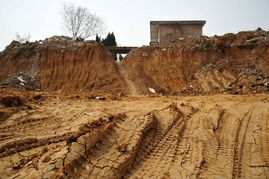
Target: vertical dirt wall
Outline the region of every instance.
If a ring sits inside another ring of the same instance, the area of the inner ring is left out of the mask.
[[[204,69],[209,64],[214,64],[216,70],[223,72],[224,69],[233,75],[237,78],[237,74],[241,69],[246,68],[256,69],[257,70],[265,75],[269,75],[269,49],[267,45],[263,47],[243,48],[233,47],[229,47],[222,49],[192,50],[182,48],[172,47],[160,48],[162,47],[145,47],[131,53],[126,56],[123,65],[130,77],[131,75],[133,81],[140,89],[141,93],[148,93],[148,88],[153,88],[158,91],[176,92],[182,90],[183,87],[196,80],[195,77],[196,73]]]
[[[26,76],[30,76],[38,81],[40,90],[47,91],[54,91],[58,90],[63,91],[78,91],[82,90],[87,91],[114,92],[124,92],[125,90],[124,83],[119,76],[118,70],[114,60],[112,54],[101,45],[97,43],[79,42],[75,42],[68,44],[58,44],[40,45],[36,43],[25,44],[5,50],[0,55],[0,65],[3,67],[0,73],[0,82],[9,81],[5,83],[21,83],[16,79],[19,77],[26,81],[24,85],[28,82],[25,80]],[[13,84],[6,84],[13,87]],[[8,78],[15,78],[11,80]]]
[[[114,91],[121,91],[123,88],[123,83],[119,77],[116,65],[110,52],[106,51],[101,45],[96,45],[86,46],[86,45],[79,48],[74,48],[71,46],[64,49],[55,48],[49,49],[46,48],[39,51],[39,65],[40,69],[38,74],[41,84],[41,88],[52,91],[57,90],[89,90]]]

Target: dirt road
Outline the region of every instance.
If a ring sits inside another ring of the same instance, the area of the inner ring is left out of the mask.
[[[123,80],[126,84],[128,90],[129,96],[132,96],[139,95],[139,93],[137,87],[134,83],[130,78],[128,74],[124,68],[123,69],[122,63],[123,62],[119,61],[117,62],[116,62],[119,72],[120,75]]]
[[[7,93],[1,92],[2,96],[20,96],[25,103],[17,105],[4,106],[5,102],[1,104],[0,145],[0,178],[26,178],[33,177],[51,178],[58,177],[83,178],[228,178],[268,178],[269,148],[269,95],[221,95],[186,97],[165,97],[155,96],[125,97],[114,101],[108,97],[104,100],[89,99],[89,95],[81,93],[72,95],[42,93],[20,92]]]

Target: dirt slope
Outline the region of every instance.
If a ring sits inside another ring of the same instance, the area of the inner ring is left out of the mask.
[[[0,65],[5,67],[0,73],[0,86],[11,87],[34,90],[53,91],[59,90],[66,91],[81,91],[124,92],[129,92],[129,94],[149,94],[149,88],[152,88],[159,93],[166,94],[185,94],[189,95],[200,94],[212,94],[221,93],[240,94],[269,93],[269,32],[258,29],[255,31],[247,31],[236,34],[227,34],[223,36],[216,36],[212,37],[200,36],[196,37],[188,36],[179,39],[167,47],[143,47],[133,51],[126,56],[121,64],[116,64],[113,60],[111,53],[99,44],[92,41],[85,41],[73,40],[69,38],[60,36],[55,36],[42,41],[23,44],[14,41],[4,51],[0,53]]]
[[[11,103],[1,100],[1,110],[5,117],[1,117],[0,132],[1,136],[0,149],[0,178],[27,178],[31,177],[56,178],[60,177],[79,178],[268,178],[269,148],[269,95],[244,96],[220,95],[193,97],[130,97],[119,100],[110,100],[102,101],[89,99],[87,93],[60,94],[21,92],[13,92],[1,91],[1,99],[7,96],[20,96],[22,103],[18,103],[18,99],[14,98]]]
[[[85,90],[109,92],[124,92],[125,90],[124,83],[119,76],[118,70],[110,52],[104,48],[101,44],[90,41],[75,41],[66,37],[59,36],[55,36],[43,41],[23,44],[12,42],[0,55],[0,65],[4,67],[0,74],[0,82],[3,81],[2,86],[17,87],[24,89],[30,89],[48,91],[54,91],[58,90],[65,91],[74,91]],[[33,80],[37,81],[35,85],[31,85]],[[22,79],[20,82],[17,78],[18,77]]]
[[[258,93],[269,92],[269,32],[261,30],[253,31],[241,32],[237,34],[229,34],[222,36],[208,37],[204,36],[196,37],[188,37],[182,38],[172,44],[168,47],[143,47],[128,54],[125,58],[123,65],[131,79],[139,89],[141,94],[145,94],[149,93],[148,87],[153,88],[157,91],[162,93],[164,92],[172,94],[205,94],[224,93]]]

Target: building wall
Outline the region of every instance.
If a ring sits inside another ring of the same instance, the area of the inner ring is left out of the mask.
[[[192,24],[183,25],[181,24],[160,24],[159,27],[159,41],[160,45],[168,45],[174,40],[185,35],[202,35],[202,25]]]

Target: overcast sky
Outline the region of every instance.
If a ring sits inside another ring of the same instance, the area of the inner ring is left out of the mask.
[[[121,45],[132,46],[137,46],[148,45],[150,40],[150,33],[149,22],[152,20],[205,20],[207,21],[204,27],[204,34],[210,36],[217,34],[220,35],[231,32],[236,33],[243,30],[253,30],[259,27],[269,31],[269,0],[71,0],[67,1],[80,6],[86,7],[104,19],[108,31],[113,31],[116,37],[117,42]],[[63,2],[62,0],[0,0],[0,50],[3,50],[15,37],[16,32],[23,34],[31,33],[31,41],[42,39],[55,35],[62,35],[63,33],[61,22],[60,10]]]

